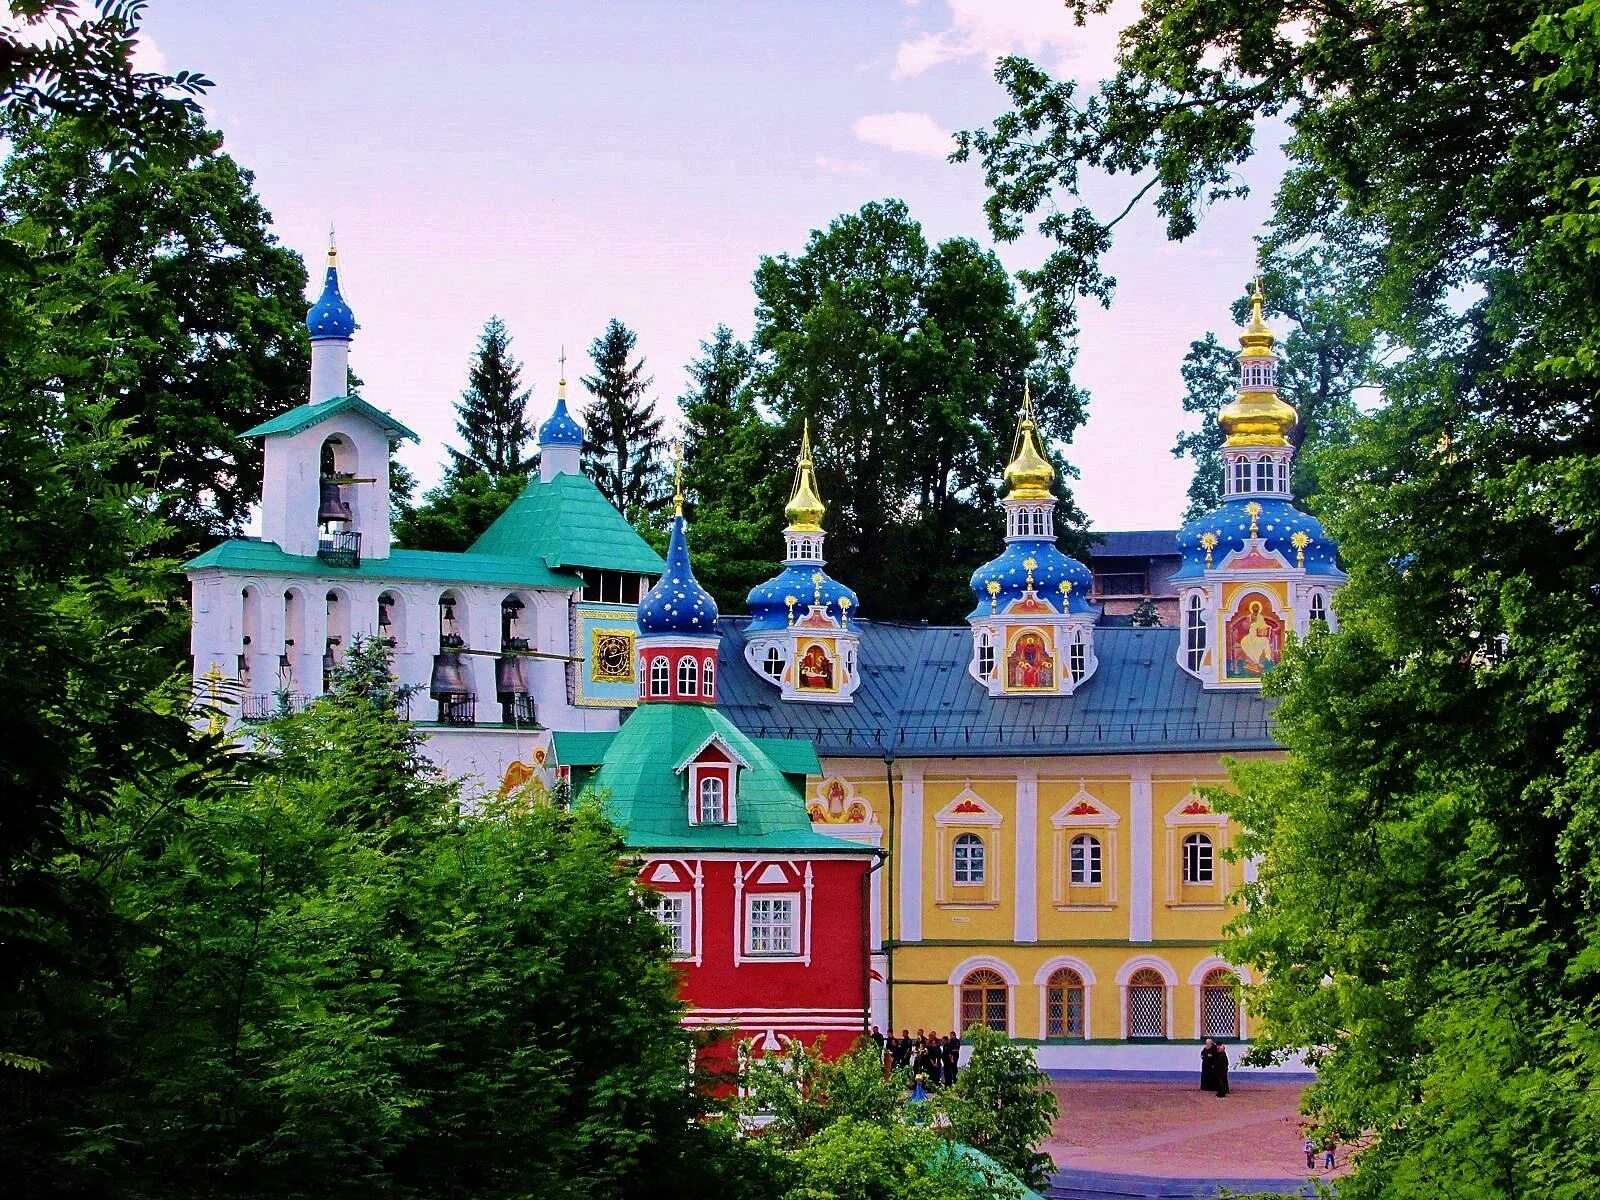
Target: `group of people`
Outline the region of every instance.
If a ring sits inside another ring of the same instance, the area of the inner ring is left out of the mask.
[[[1200,1086],[1202,1090],[1213,1092],[1219,1098],[1227,1096],[1229,1091],[1228,1073],[1229,1062],[1226,1050],[1213,1039],[1206,1038],[1200,1052],[1201,1065],[1200,1074]]]
[[[944,1087],[954,1084],[959,1070],[959,1057],[962,1042],[955,1030],[942,1038],[936,1031],[929,1032],[919,1028],[914,1038],[908,1029],[903,1029],[898,1037],[891,1035],[887,1037],[873,1024],[869,1035],[884,1057],[886,1069],[911,1068],[914,1077],[930,1087]]]

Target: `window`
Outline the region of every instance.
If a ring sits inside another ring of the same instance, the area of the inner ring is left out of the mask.
[[[669,933],[672,952],[676,956],[687,956],[691,952],[688,926],[686,896],[657,893],[650,898],[649,907],[652,914]]]
[[[749,898],[747,913],[748,954],[786,955],[795,953],[794,898],[789,896],[757,896]]]
[[[590,570],[579,571],[583,582],[582,599],[586,601],[609,603],[637,603],[647,589],[645,577],[613,571]]]
[[[708,658],[704,663],[702,676],[703,688],[703,694],[708,698],[714,698],[715,665],[714,660]]]
[[[1082,834],[1073,838],[1069,846],[1069,883],[1077,885],[1099,885],[1103,882],[1102,865],[1102,847],[1098,838],[1088,834]]]
[[[1194,673],[1199,671],[1205,655],[1207,638],[1207,627],[1200,594],[1191,594],[1186,604],[1184,616],[1185,646],[1185,660],[1187,668]]]
[[[679,694],[683,696],[696,696],[698,692],[699,673],[697,661],[692,657],[684,657],[679,660],[678,665],[677,681]]]
[[[656,657],[651,661],[649,694],[653,697],[666,696],[670,694],[670,677],[668,664],[665,657]]]
[[[1046,513],[1042,510],[1033,510],[1030,514],[1030,533],[1035,536],[1046,536]]]
[[[1320,591],[1315,591],[1311,593],[1310,606],[1310,622],[1327,624],[1327,609],[1325,595]]]
[[[765,674],[772,678],[777,679],[782,675],[784,664],[783,657],[776,646],[769,646],[765,654],[762,664],[762,668]]]
[[[1273,464],[1271,459],[1267,457],[1260,457],[1256,463],[1256,491],[1273,491]]]
[[[1129,1038],[1162,1038],[1166,1036],[1165,1001],[1165,982],[1155,969],[1145,968],[1137,971],[1130,979],[1127,989],[1127,1028]]]
[[[985,881],[985,847],[981,838],[975,834],[963,833],[956,837],[952,845],[953,864],[952,879],[956,885],[982,885]]]
[[[1235,493],[1242,493],[1250,491],[1250,465],[1247,459],[1239,458],[1234,461],[1232,476],[1233,486],[1231,490]]]
[[[1182,843],[1182,881],[1186,884],[1211,884],[1214,878],[1213,857],[1213,845],[1209,836],[1199,833],[1186,835]]]
[[[1142,596],[1147,594],[1147,578],[1144,572],[1119,571],[1098,573],[1093,576],[1093,584],[1096,594],[1103,596]]]
[[[972,1025],[981,1024],[1002,1033],[1009,1031],[1009,992],[1005,980],[994,970],[985,968],[972,971],[963,980],[960,990],[961,1026],[963,1031]]]
[[[1201,1020],[1204,1038],[1236,1038],[1240,1036],[1239,1011],[1234,974],[1224,968],[1216,968],[1207,973],[1201,984]]]
[[[697,821],[701,824],[723,824],[727,821],[724,781],[720,776],[707,776],[701,778],[698,787]]]
[[[1082,977],[1074,970],[1063,968],[1052,973],[1046,984],[1046,1038],[1085,1038],[1085,989]]]
[[[995,648],[988,632],[984,631],[978,635],[977,648],[977,669],[980,677],[986,679],[992,677],[995,669]]]
[[[1086,647],[1080,633],[1073,641],[1069,649],[1069,668],[1071,677],[1074,682],[1081,682],[1086,675]]]

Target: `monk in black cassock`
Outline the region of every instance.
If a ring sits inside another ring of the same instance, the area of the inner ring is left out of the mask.
[[[952,1030],[943,1045],[943,1081],[946,1087],[955,1083],[959,1067],[959,1057],[962,1043],[958,1031]]]
[[[1220,1098],[1228,1095],[1228,1062],[1226,1051],[1211,1038],[1207,1038],[1201,1050],[1201,1089],[1212,1092]]]

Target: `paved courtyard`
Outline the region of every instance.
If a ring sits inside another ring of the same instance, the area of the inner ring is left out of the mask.
[[[1044,1147],[1060,1168],[1074,1171],[1192,1179],[1307,1179],[1298,1106],[1306,1081],[1270,1081],[1235,1072],[1229,1096],[1220,1099],[1198,1089],[1198,1079],[1139,1082],[1065,1079],[1055,1081],[1060,1110],[1053,1137]],[[1316,1171],[1319,1179],[1344,1173],[1348,1148],[1340,1147],[1334,1172]]]

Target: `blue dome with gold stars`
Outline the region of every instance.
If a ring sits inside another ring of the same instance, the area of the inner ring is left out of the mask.
[[[1291,568],[1303,565],[1308,575],[1342,580],[1346,577],[1337,562],[1337,549],[1316,519],[1300,511],[1285,499],[1241,496],[1230,499],[1212,512],[1186,524],[1177,534],[1182,563],[1172,578],[1175,583],[1202,579],[1208,564],[1221,568],[1229,555],[1242,551],[1251,536],[1252,516],[1251,505],[1257,508],[1254,517],[1256,532],[1265,550],[1281,557]],[[1207,533],[1216,538],[1208,553],[1205,543]],[[1306,535],[1301,545],[1296,545],[1298,534]]]
[[[564,393],[558,397],[556,406],[551,416],[538,427],[538,445],[543,446],[571,446],[582,447],[584,440],[584,430],[568,412]]]
[[[308,311],[306,318],[306,324],[312,340],[333,339],[350,340],[357,326],[352,311],[340,294],[336,264],[331,262],[332,254],[326,270],[324,287],[321,295]]]
[[[637,627],[642,637],[663,636],[716,638],[717,607],[713,598],[695,579],[690,561],[683,517],[678,514],[672,524],[664,571],[659,581],[640,602],[637,609]]]
[[[977,603],[968,620],[1002,612],[1026,592],[1030,575],[1035,595],[1058,613],[1091,614],[1095,612],[1088,599],[1092,577],[1089,567],[1064,553],[1049,538],[1020,538],[1009,542],[998,557],[978,568],[971,577],[971,587]],[[1065,599],[1060,586],[1070,582],[1071,588]],[[990,589],[991,581],[998,585],[998,589]]]
[[[760,632],[785,628],[790,622],[789,598],[794,597],[793,616],[797,619],[803,616],[814,603],[820,603],[830,618],[843,625],[846,617],[858,616],[859,598],[853,590],[828,576],[819,564],[790,562],[779,575],[754,587],[748,594],[747,601],[751,618],[747,631]],[[849,601],[847,605],[841,605],[841,600]]]

